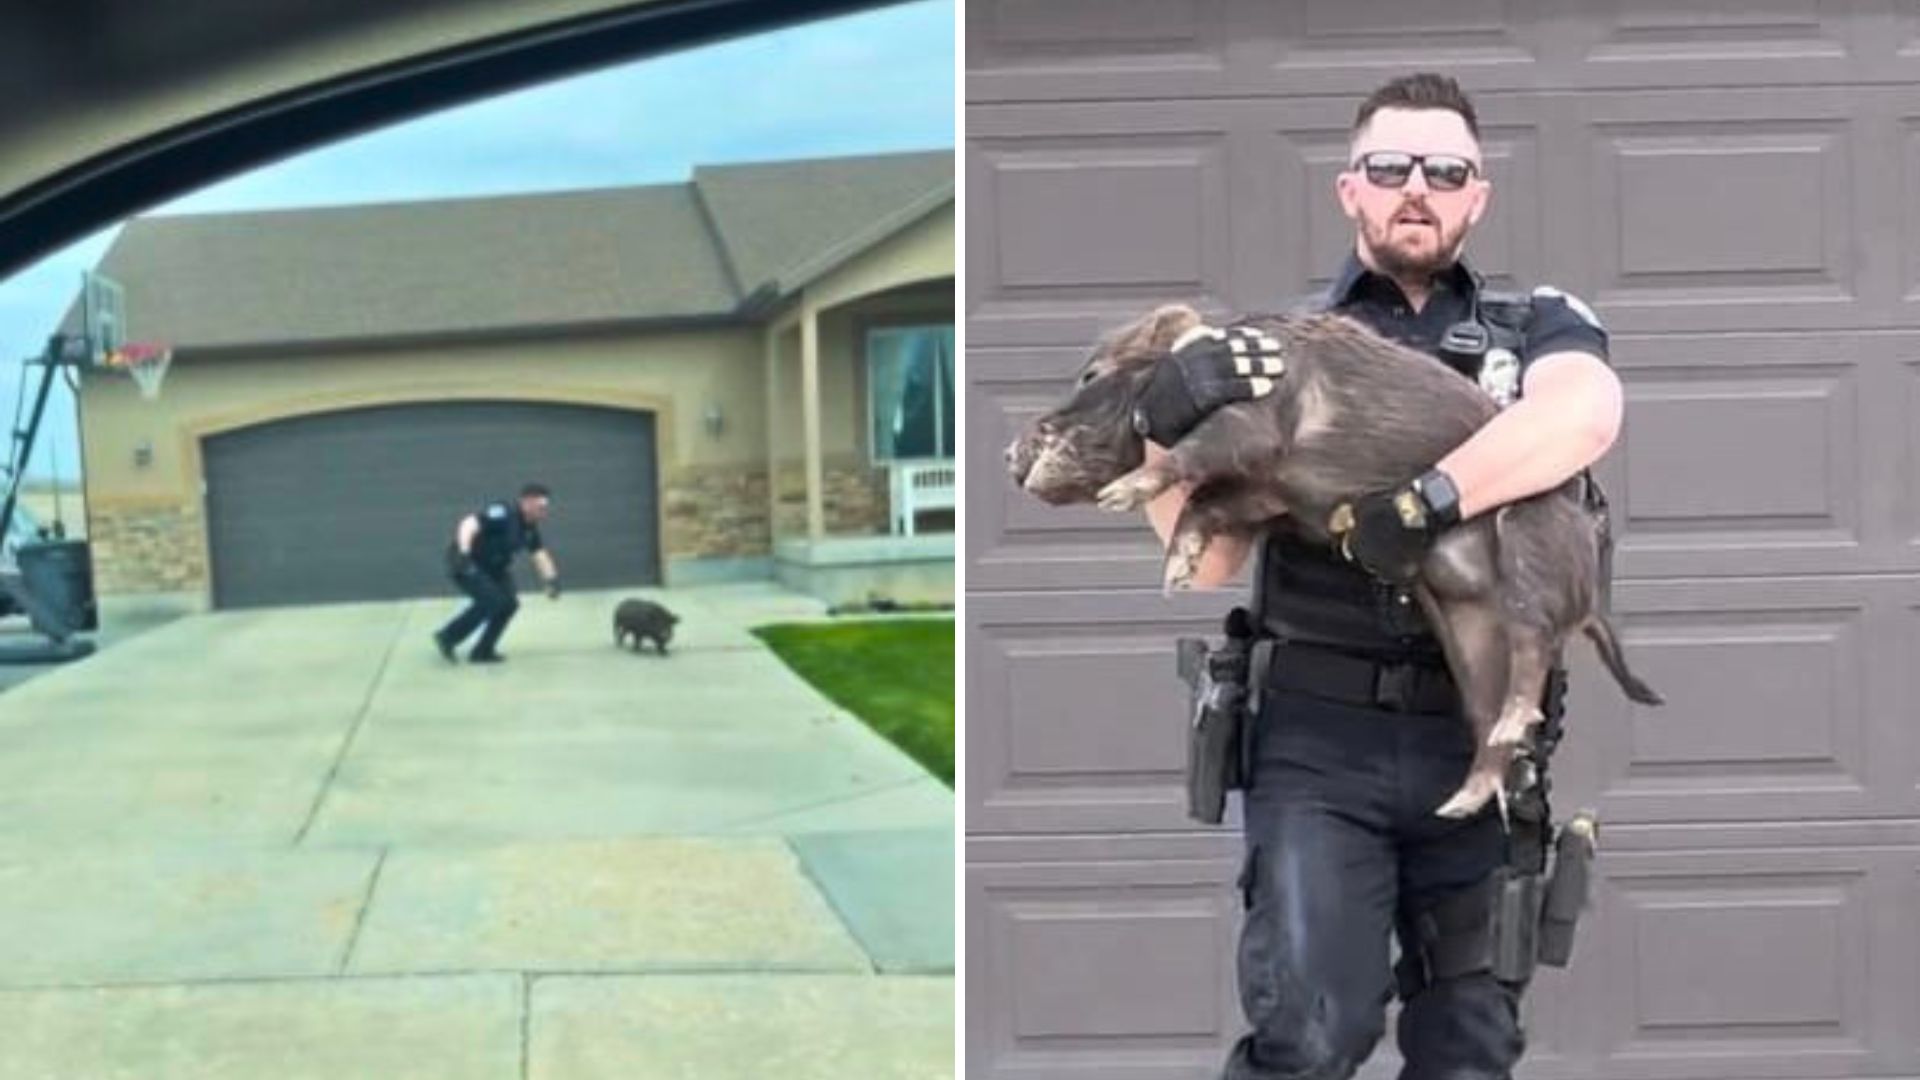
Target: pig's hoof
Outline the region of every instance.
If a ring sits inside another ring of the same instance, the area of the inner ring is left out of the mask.
[[[1435,811],[1436,816],[1455,820],[1467,818],[1481,810],[1489,800],[1500,794],[1498,780],[1469,777],[1450,799]]]
[[[1194,562],[1182,554],[1174,554],[1167,562],[1163,576],[1163,593],[1168,594],[1189,588],[1196,569]]]
[[[1151,479],[1133,474],[1114,481],[1102,488],[1097,497],[1099,508],[1109,511],[1125,511],[1135,509],[1157,494],[1160,486]]]
[[[1509,747],[1518,746],[1524,742],[1531,727],[1545,718],[1537,707],[1519,706],[1506,709],[1488,736],[1488,745],[1494,747]]]

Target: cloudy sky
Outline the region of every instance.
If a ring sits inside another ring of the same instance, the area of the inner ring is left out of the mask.
[[[148,212],[171,214],[401,200],[685,181],[694,165],[954,147],[956,17],[952,0],[921,0],[899,6],[609,69],[439,114],[309,153],[206,188]],[[118,230],[109,228],[0,283],[0,398],[10,418],[20,382],[20,359],[37,352],[77,290],[82,270],[95,264]],[[28,473],[77,475],[72,403],[61,387]]]

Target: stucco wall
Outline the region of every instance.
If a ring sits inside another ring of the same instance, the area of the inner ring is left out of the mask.
[[[467,344],[274,357],[185,357],[170,370],[158,401],[140,400],[130,381],[110,375],[90,375],[83,389],[81,424],[86,457],[88,511],[101,592],[202,588],[207,578],[199,440],[209,434],[293,415],[383,403],[461,399],[524,399],[606,405],[650,410],[657,414],[664,555],[670,558],[763,555],[770,550],[762,340],[759,331],[739,330],[568,338],[540,342]],[[720,435],[709,435],[703,416],[716,402],[723,414]],[[136,450],[151,446],[150,464],[135,464]]]
[[[866,327],[880,321],[953,319],[954,225],[951,203],[819,277],[779,319],[788,346],[770,394],[766,327],[650,334],[557,335],[545,341],[471,343],[308,352],[295,356],[182,356],[169,373],[158,401],[144,401],[127,378],[95,373],[83,385],[81,408],[88,520],[101,592],[204,589],[208,578],[200,439],[223,431],[307,413],[402,402],[471,399],[540,400],[644,409],[658,415],[662,551],[670,567],[691,560],[752,560],[770,555],[774,534],[795,516],[805,532],[804,489],[792,486],[803,470],[798,319],[806,310],[819,313],[821,441],[827,467],[828,531],[841,534],[886,531],[885,473],[873,468],[867,446],[864,362],[858,345]],[[719,436],[709,435],[704,416],[717,403],[724,418]]]
[[[919,321],[953,323],[955,309],[953,290],[954,223],[950,204],[808,285],[790,310],[777,319],[779,342],[771,399],[774,457],[774,536],[800,536],[806,532],[803,438],[804,427],[799,323],[810,314],[818,320],[820,360],[820,426],[825,492],[825,531],[831,535],[865,535],[889,531],[886,470],[876,467],[871,455],[863,336],[870,326]]]

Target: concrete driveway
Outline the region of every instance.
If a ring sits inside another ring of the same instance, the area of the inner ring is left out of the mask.
[[[503,646],[507,664],[448,666],[427,640],[452,600],[188,616],[0,693],[0,1077],[102,1077],[952,1077],[953,1047],[953,792],[789,672],[745,630],[764,621],[820,617],[820,605],[764,585],[656,592],[683,617],[672,656],[631,655],[612,646],[609,593],[527,598]]]

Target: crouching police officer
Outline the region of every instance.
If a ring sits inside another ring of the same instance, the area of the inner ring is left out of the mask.
[[[1396,991],[1404,1001],[1397,1035],[1409,1080],[1509,1077],[1525,1048],[1518,1002],[1536,959],[1564,964],[1570,925],[1557,880],[1541,878],[1553,835],[1540,769],[1556,735],[1564,671],[1549,686],[1548,722],[1507,782],[1514,795],[1504,821],[1497,802],[1461,821],[1435,816],[1472,759],[1471,738],[1439,646],[1414,600],[1387,568],[1411,565],[1447,526],[1568,481],[1604,454],[1617,436],[1623,402],[1601,323],[1577,299],[1548,288],[1507,296],[1490,291],[1460,257],[1468,230],[1481,218],[1489,197],[1474,108],[1453,79],[1423,74],[1394,79],[1360,106],[1336,195],[1357,230],[1355,250],[1326,294],[1307,306],[1340,311],[1475,378],[1508,408],[1423,474],[1354,502],[1342,552],[1306,544],[1281,525],[1260,540],[1253,609],[1238,618],[1258,643],[1237,786],[1244,788],[1245,865],[1240,883],[1247,912],[1239,950],[1239,983],[1251,1031],[1237,1042],[1224,1068],[1228,1080],[1341,1080],[1357,1070],[1384,1034],[1386,1004]],[[1163,360],[1135,415],[1156,455],[1219,405],[1255,394],[1223,345],[1203,340]],[[1202,586],[1228,583],[1251,553],[1249,544],[1216,540],[1195,579]],[[1146,508],[1164,541],[1187,495],[1176,489]],[[1560,830],[1561,852],[1592,834],[1584,821]],[[1551,960],[1536,935],[1560,936]]]
[[[551,498],[549,489],[538,483],[525,484],[516,501],[497,500],[462,518],[446,553],[452,580],[471,600],[467,607],[433,635],[436,648],[449,663],[455,661],[455,648],[476,630],[485,627],[467,658],[473,663],[492,663],[505,659],[495,647],[519,607],[510,569],[515,552],[526,550],[549,596],[557,599],[560,589],[557,567],[542,541],[538,526],[547,517]]]

